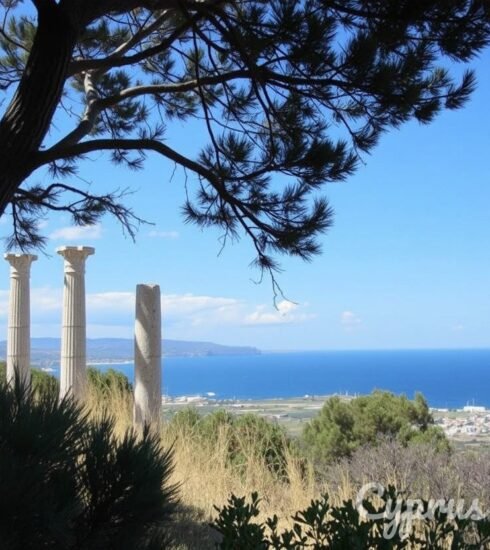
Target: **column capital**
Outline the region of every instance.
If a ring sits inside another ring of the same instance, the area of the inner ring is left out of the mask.
[[[85,262],[87,257],[95,252],[95,248],[83,246],[63,246],[56,250],[64,259],[64,282],[61,357],[60,390],[60,399],[67,395],[71,395],[78,400],[83,400],[86,383],[86,321],[85,298]]]
[[[83,271],[86,258],[95,253],[95,249],[93,247],[83,246],[64,246],[56,249],[56,252],[62,256],[65,260],[65,272],[76,272]]]
[[[22,274],[28,274],[30,269],[31,263],[37,260],[37,255],[26,254],[4,253],[4,259],[10,263],[11,269],[11,275]]]

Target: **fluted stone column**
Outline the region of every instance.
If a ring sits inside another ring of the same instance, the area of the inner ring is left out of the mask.
[[[57,249],[57,253],[64,257],[64,285],[62,331],[61,354],[60,399],[69,394],[78,400],[83,399],[86,382],[86,320],[85,297],[85,262],[87,257],[95,252],[94,248],[81,246],[66,246]]]
[[[10,263],[10,290],[7,347],[7,382],[11,382],[14,378],[16,370],[23,383],[30,384],[30,271],[31,263],[36,260],[38,256],[27,254],[5,254],[4,258]]]
[[[141,428],[145,424],[150,424],[157,428],[160,419],[161,405],[161,304],[160,287],[156,285],[139,284],[136,290],[135,350],[134,414],[134,423],[137,428]]]

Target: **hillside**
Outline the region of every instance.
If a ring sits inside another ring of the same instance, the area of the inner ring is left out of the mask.
[[[242,346],[228,346],[207,342],[201,342],[174,340],[162,340],[162,350],[164,356],[211,356],[234,355],[255,355],[261,353],[257,348]],[[131,361],[133,357],[133,339],[102,338],[100,339],[87,339],[87,360],[95,362],[116,362]],[[61,340],[57,338],[32,338],[31,343],[31,363],[36,364],[42,364],[59,361],[60,356]],[[6,358],[6,341],[0,341],[0,358]]]

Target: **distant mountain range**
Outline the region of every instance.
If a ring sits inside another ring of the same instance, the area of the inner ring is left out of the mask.
[[[184,357],[195,356],[253,355],[261,354],[260,350],[254,347],[240,346],[228,346],[207,342],[172,340],[162,340],[162,350],[164,356]],[[87,362],[121,362],[133,360],[134,346],[133,339],[111,338],[102,338],[98,339],[87,339]],[[53,362],[59,362],[60,356],[61,342],[60,338],[31,338],[31,363],[36,364],[45,364]],[[0,358],[6,358],[6,341],[0,341]]]

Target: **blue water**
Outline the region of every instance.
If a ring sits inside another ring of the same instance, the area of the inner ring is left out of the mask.
[[[411,398],[418,391],[422,392],[432,407],[461,407],[469,403],[490,408],[490,349],[484,350],[448,350],[328,352],[266,353],[255,356],[197,357],[164,358],[162,376],[164,393],[171,396],[205,394],[213,391],[218,399],[234,398],[245,399],[293,397],[308,395],[323,395],[335,393],[366,394],[377,388],[405,394]],[[133,379],[133,364],[114,364],[100,367],[102,371],[112,367],[125,373],[129,378]]]

